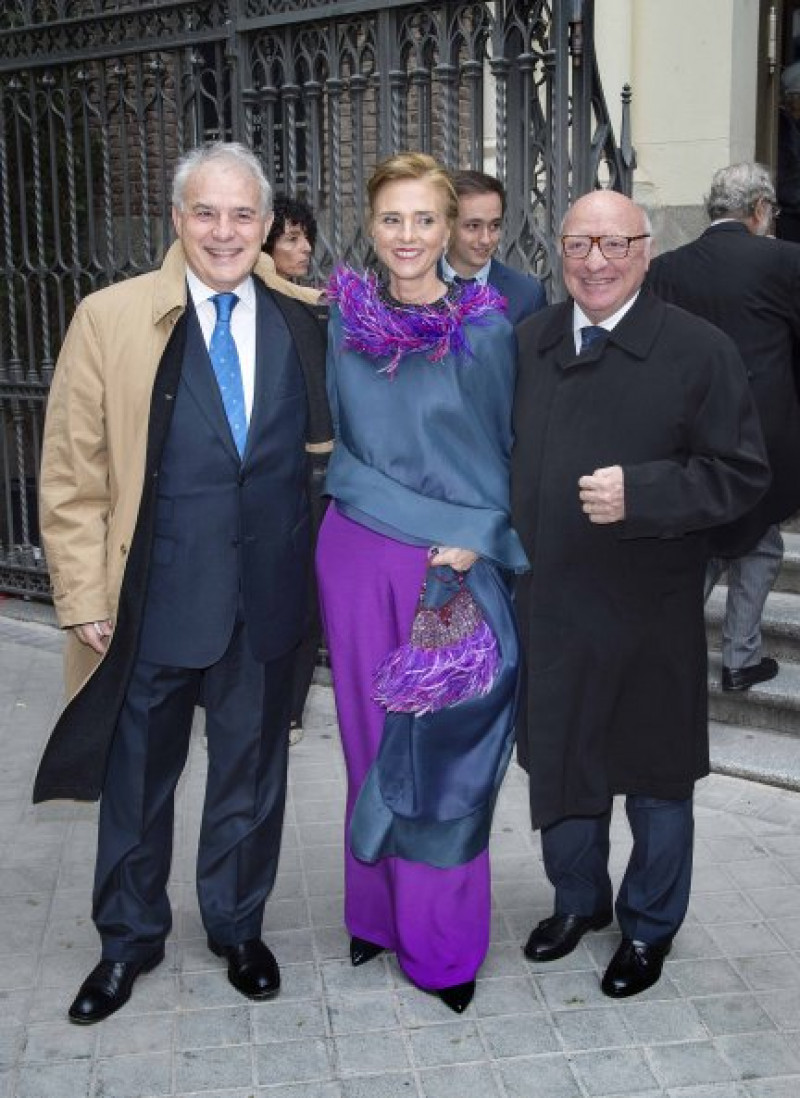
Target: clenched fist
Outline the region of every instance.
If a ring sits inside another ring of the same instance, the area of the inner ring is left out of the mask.
[[[609,524],[625,520],[624,475],[621,466],[617,465],[596,470],[593,474],[581,477],[579,481],[579,492],[582,508],[591,522],[598,524]]]

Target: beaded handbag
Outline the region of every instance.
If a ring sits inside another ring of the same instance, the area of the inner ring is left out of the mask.
[[[446,566],[429,566],[421,591],[412,626],[410,641],[394,650],[380,663],[373,676],[373,699],[389,711],[421,714],[438,710],[490,692],[500,661],[497,641],[480,608],[465,583],[463,575]]]

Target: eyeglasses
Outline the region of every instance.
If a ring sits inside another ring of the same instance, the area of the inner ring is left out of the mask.
[[[597,245],[603,257],[610,260],[624,258],[628,255],[631,243],[640,240],[649,238],[651,234],[646,233],[633,236],[601,236],[565,235],[561,237],[562,250],[564,257],[572,259],[583,259],[588,257],[594,245]]]

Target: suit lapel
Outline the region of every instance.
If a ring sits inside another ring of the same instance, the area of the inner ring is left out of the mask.
[[[256,281],[256,355],[254,397],[246,448],[243,460],[246,460],[256,443],[268,429],[268,419],[274,410],[276,397],[284,387],[286,373],[292,360],[290,336],[285,323],[270,294]]]
[[[332,444],[333,429],[327,391],[325,374],[327,310],[324,306],[313,307],[289,298],[281,294],[275,294],[272,300],[282,315],[291,337],[291,341],[299,359],[304,378],[309,412],[308,441],[311,445]]]
[[[576,353],[572,323],[573,311],[572,301],[568,300],[551,308],[540,329],[538,351],[543,354],[553,352],[556,364],[563,369],[594,361],[602,355],[603,345],[599,344],[589,352],[582,356]]]
[[[491,262],[487,282],[500,292],[504,292],[506,287],[505,273],[499,262],[492,258]]]

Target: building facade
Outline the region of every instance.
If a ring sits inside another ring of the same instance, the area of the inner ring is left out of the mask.
[[[629,83],[633,90],[631,122],[637,153],[634,193],[652,212],[658,247],[668,249],[697,236],[706,224],[702,204],[714,170],[734,162],[757,159],[775,169],[778,163],[782,71],[800,59],[800,0],[624,0],[596,0],[595,33],[599,67],[607,90]],[[612,121],[616,121],[614,96],[609,95]]]

